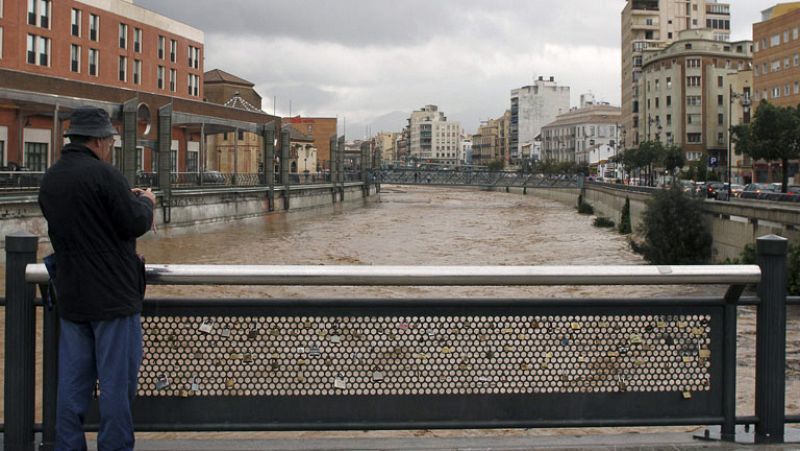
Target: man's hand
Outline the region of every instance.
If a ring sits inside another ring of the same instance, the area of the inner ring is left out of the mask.
[[[138,188],[131,188],[131,191],[138,197],[142,196],[148,199],[155,208],[155,197],[150,187],[145,190]]]

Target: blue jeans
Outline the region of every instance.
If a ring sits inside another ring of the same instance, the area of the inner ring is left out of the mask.
[[[136,393],[138,373],[142,358],[142,332],[139,314],[109,320],[78,323],[60,319],[58,392],[57,397],[56,450],[85,450],[87,446],[83,426],[96,381],[99,380],[99,404],[101,420],[97,441],[99,450],[134,450],[134,439],[131,404]]]

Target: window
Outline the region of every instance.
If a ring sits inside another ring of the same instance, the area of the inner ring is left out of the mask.
[[[724,81],[723,76],[718,76],[717,85],[717,87],[722,88],[724,85]]]
[[[659,102],[660,104],[659,100],[660,100],[657,96],[655,99],[655,107],[658,108],[660,107]]]
[[[781,65],[780,59],[772,62],[772,67],[771,65],[772,72],[775,72],[780,71]]]
[[[119,80],[125,82],[127,81],[127,57],[123,56],[119,56]]]
[[[165,76],[164,67],[162,66],[158,66],[157,71],[157,85],[158,89],[164,89],[164,74]]]
[[[189,46],[188,57],[188,66],[197,69],[199,68],[199,48],[191,46]]]
[[[119,27],[119,47],[123,49],[127,48],[127,39],[128,25],[124,24],[120,24]]]
[[[700,65],[701,60],[698,58],[690,58],[688,59],[687,60],[687,67],[690,68],[699,68],[701,64]]]
[[[6,166],[5,144],[5,141],[0,141],[0,166]]]
[[[794,94],[796,95],[800,94],[800,82],[796,81],[794,83]]]
[[[791,88],[790,84],[786,84],[784,88],[784,96],[790,96],[791,94]]]
[[[81,35],[81,10],[73,8],[71,11],[71,33],[73,36],[80,37]]]
[[[687,114],[687,124],[692,125],[699,125],[702,123],[700,114]]]
[[[687,101],[687,105],[690,106],[699,106],[701,103],[701,96],[688,96],[686,97]]]
[[[0,59],[2,59],[3,55],[3,29],[4,28],[0,27]],[[3,1],[1,0],[0,0],[1,3]]]
[[[188,94],[191,96],[199,96],[199,76],[192,74],[188,74]]]
[[[43,28],[50,28],[51,0],[40,0],[40,5],[39,16],[40,22],[39,26]]]
[[[135,28],[134,31],[134,51],[138,53],[141,52],[142,30],[139,28]]]
[[[666,124],[667,126],[671,126],[672,124],[672,118],[671,114],[667,114],[666,117]]]
[[[800,36],[800,28],[796,27],[792,30],[792,38],[793,40],[797,40]]]
[[[188,172],[197,172],[199,168],[198,169],[199,154],[199,150],[193,150],[189,148],[186,155],[186,166],[185,170]],[[192,142],[187,143],[191,146]]]
[[[788,43],[789,41],[789,32],[788,30],[783,32],[783,41],[784,43]]]
[[[687,136],[687,142],[690,143],[701,143],[702,139],[702,134],[700,133],[688,133]]]
[[[28,33],[27,38],[27,64],[36,64],[36,50],[35,46],[36,42],[36,36]]]
[[[99,63],[99,51],[96,49],[89,49],[89,75],[96,76],[98,75]]]
[[[134,84],[141,84],[141,74],[142,62],[139,60],[134,60],[133,71],[133,78]]]
[[[718,132],[717,139],[717,143],[720,144],[724,144],[725,142],[724,136],[723,132]]]
[[[26,56],[27,63],[36,65],[49,66],[50,40],[49,38],[28,34],[27,39],[27,51]]]
[[[787,57],[785,58],[784,59],[784,69],[789,69],[790,67],[790,59],[791,58]]]
[[[77,45],[73,44],[71,46],[71,72],[80,72],[80,52],[81,48]]]
[[[724,114],[720,113],[718,115],[718,125],[722,126],[723,124],[724,126]]]
[[[35,26],[37,22],[36,19],[36,4],[37,0],[28,0],[27,18],[27,22],[29,25],[33,25]]]
[[[724,96],[722,95],[718,95],[717,98],[718,102],[717,103],[718,106],[723,106],[724,104]]]
[[[779,98],[780,96],[781,91],[780,87],[774,87],[772,91],[772,98]]]
[[[800,64],[800,54],[796,53],[793,58],[793,63],[794,67],[798,67]]]
[[[671,77],[667,77],[666,80],[666,86],[667,88],[671,88],[672,86]]]
[[[690,87],[697,87],[701,86],[701,77],[699,76],[688,76],[687,79],[687,86]]]
[[[177,86],[176,88],[177,80],[177,70],[175,69],[170,69],[170,91],[172,92],[176,92]]]
[[[90,29],[90,40],[95,41],[99,41],[99,34],[100,20],[99,16],[94,14],[90,14],[90,19],[89,23]]]
[[[671,96],[666,96],[666,106],[669,107],[672,105],[671,98]]]
[[[47,155],[48,143],[41,143],[25,142],[24,159],[24,164],[30,171],[45,171],[47,163]]]
[[[170,43],[170,61],[174,63],[177,61],[177,41],[175,40],[171,40]]]
[[[163,36],[159,36],[158,39],[158,58],[160,59],[164,59],[165,41],[165,37]]]
[[[772,47],[780,45],[780,36],[779,34],[777,35],[773,35],[771,38],[770,43],[770,47]]]

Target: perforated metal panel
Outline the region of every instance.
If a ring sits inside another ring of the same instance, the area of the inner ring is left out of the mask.
[[[677,392],[688,400],[693,393],[711,390],[711,360],[710,316],[611,315],[585,316],[532,315],[528,316],[429,316],[407,317],[390,316],[306,317],[225,316],[191,317],[160,316],[143,318],[145,355],[140,374],[139,396],[176,396],[452,395],[482,394],[654,392]]]

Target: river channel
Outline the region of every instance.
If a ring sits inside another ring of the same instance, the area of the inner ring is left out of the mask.
[[[591,216],[578,215],[574,208],[536,196],[451,188],[384,186],[380,195],[360,205],[338,206],[327,211],[280,213],[245,220],[178,229],[160,230],[141,239],[138,247],[149,263],[196,264],[342,265],[640,265],[647,263],[631,250],[626,238],[612,230],[593,227]],[[202,297],[338,298],[345,297],[392,298],[413,297],[507,297],[638,297],[723,296],[726,286],[544,287],[214,287],[202,288]],[[740,309],[739,326],[738,415],[753,415],[755,316],[751,309]],[[787,409],[792,413],[799,411],[800,348],[796,339],[800,330],[796,312],[792,312],[789,324],[787,375]],[[197,287],[171,286],[150,286],[148,296],[197,296]],[[39,254],[47,251],[45,243]]]

